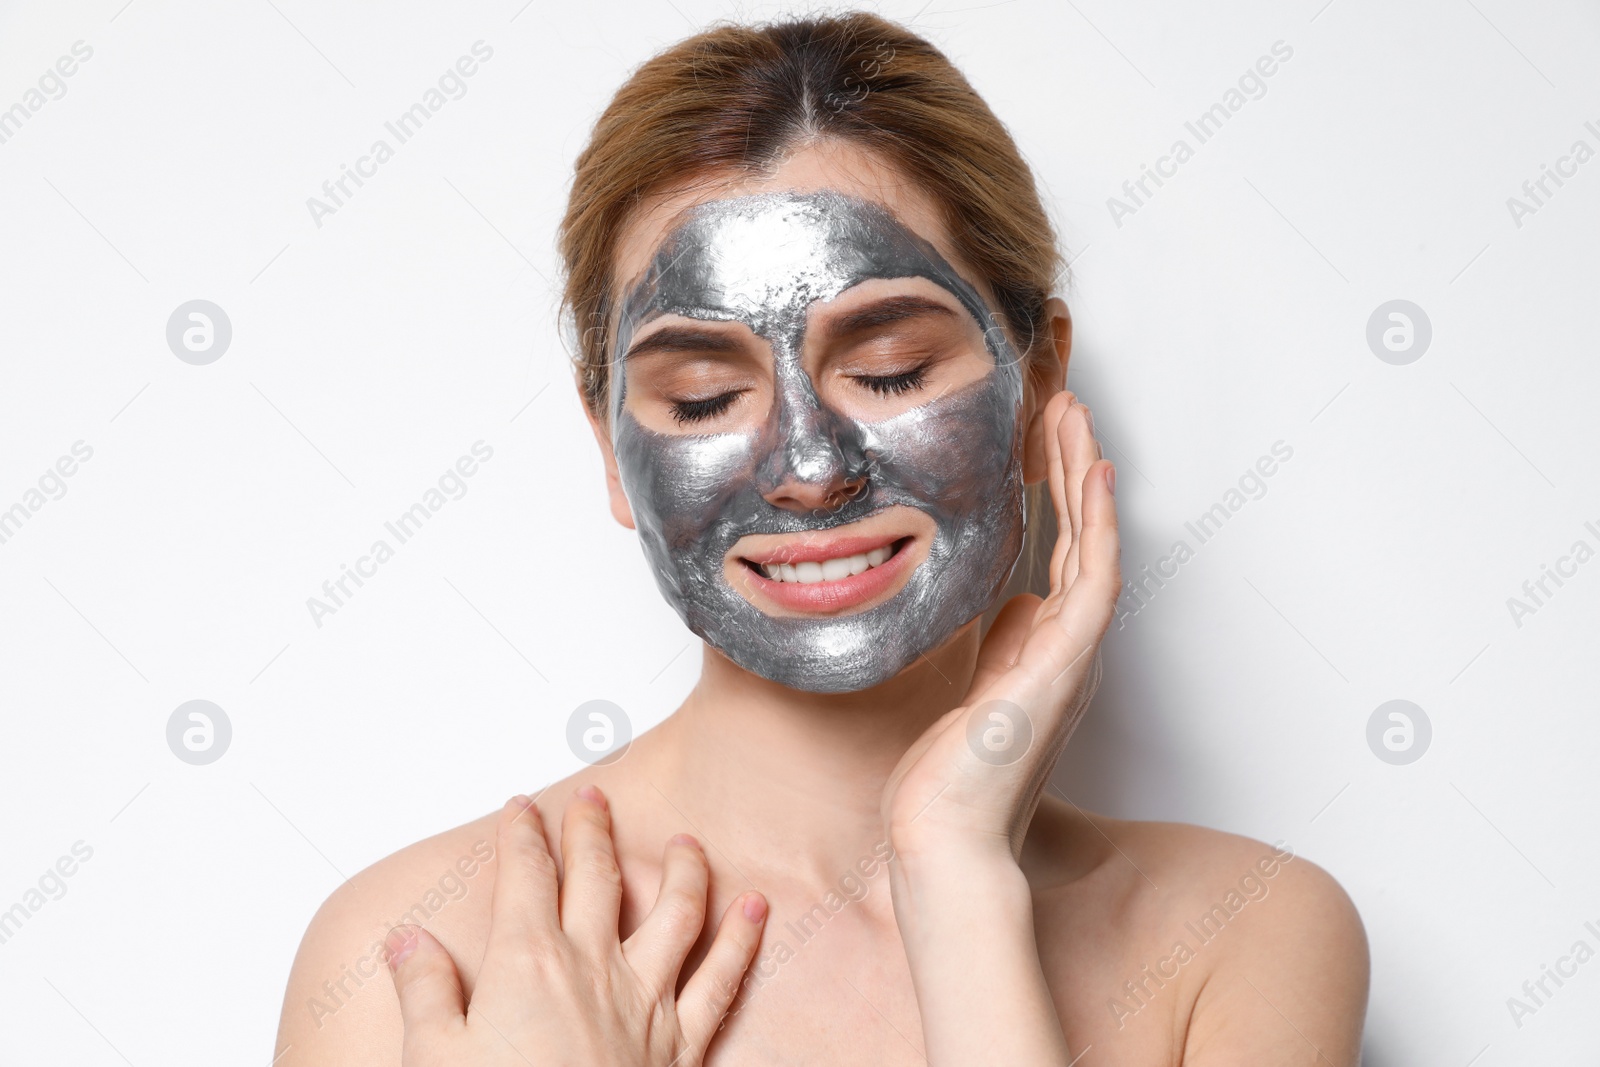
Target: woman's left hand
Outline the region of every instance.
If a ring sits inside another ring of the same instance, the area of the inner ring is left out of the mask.
[[[1096,689],[1100,675],[1098,646],[1111,620],[1121,585],[1113,465],[1101,458],[1088,409],[1069,392],[1052,397],[1043,415],[1050,493],[1060,528],[1050,563],[1050,596],[1021,595],[1011,599],[997,616],[980,650],[974,679],[961,704],[930,727],[906,753],[886,783],[883,806],[886,829],[897,852],[970,855],[1008,851],[1014,862],[1049,775]]]

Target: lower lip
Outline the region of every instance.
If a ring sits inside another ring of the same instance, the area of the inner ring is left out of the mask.
[[[895,585],[910,567],[912,541],[908,540],[884,563],[858,574],[835,580],[812,583],[784,582],[772,580],[741,562],[754,589],[781,607],[798,612],[812,614],[836,614],[870,601]]]

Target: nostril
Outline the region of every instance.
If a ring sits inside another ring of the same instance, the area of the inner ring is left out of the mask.
[[[862,479],[849,484],[828,494],[826,500],[826,506],[835,509],[855,499],[864,493],[867,487],[866,479]]]

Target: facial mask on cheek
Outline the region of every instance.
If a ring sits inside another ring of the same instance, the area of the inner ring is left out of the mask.
[[[933,248],[876,203],[826,192],[765,194],[704,203],[661,243],[648,270],[626,296],[613,350],[611,427],[622,484],[660,589],[691,630],[747,670],[795,689],[822,692],[856,691],[887,681],[989,607],[1007,579],[1020,551],[1024,523],[1020,423],[1022,390],[1020,358],[981,297]],[[860,422],[824,406],[800,361],[808,308],[870,278],[926,278],[953,294],[980,325],[993,366],[983,378],[881,422]],[[892,598],[868,609],[841,616],[771,616],[730,586],[723,568],[730,550],[744,535],[797,533],[844,526],[898,504],[926,512],[936,527],[927,557]],[[761,427],[728,433],[664,434],[643,427],[626,409],[626,375],[621,360],[638,328],[661,314],[743,323],[772,346],[776,408]],[[865,487],[833,510],[800,513],[771,503],[766,497],[786,481]]]

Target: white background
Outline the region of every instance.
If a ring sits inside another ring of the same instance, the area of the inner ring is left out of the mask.
[[[4,725],[0,910],[20,901],[80,839],[94,854],[0,949],[0,1062],[267,1065],[289,961],[312,911],[343,878],[386,854],[576,769],[564,722],[581,701],[613,699],[644,729],[672,710],[697,675],[692,638],[660,600],[632,535],[612,522],[555,323],[553,238],[572,161],[609,94],[650,53],[719,17],[773,15],[770,4],[342,3],[101,1],[7,6],[0,18],[0,109],[13,105],[80,39],[94,54],[0,149],[0,510],[15,504],[80,439],[94,454],[0,549],[0,696]],[[1591,161],[1518,227],[1506,201],[1600,124],[1593,6],[1501,0],[965,4],[885,4],[948,51],[1010,127],[1035,168],[1073,263],[1074,387],[1091,405],[1118,473],[1126,574],[1153,563],[1278,440],[1294,455],[1105,645],[1107,679],[1056,780],[1080,804],[1115,816],[1190,821],[1291,845],[1338,876],[1360,908],[1374,950],[1368,1064],[1590,1064],[1600,1038],[1600,960],[1586,965],[1518,1028],[1506,1001],[1600,922],[1596,689],[1600,562],[1591,561],[1518,626],[1506,602],[1600,522],[1594,309],[1600,161]],[[319,228],[306,204],[481,38],[494,54],[430,122]],[[320,628],[306,605],[480,439],[494,458]],[[1106,201],[1159,157],[1278,40],[1293,57],[1133,215],[1114,222]],[[167,749],[167,717],[197,697],[226,709],[234,740],[218,763],[190,767]],[[180,363],[164,339],[172,310],[197,297],[226,309],[234,339],[211,366]],[[1394,767],[1367,747],[1368,716],[1396,697],[1423,707],[1434,733],[1423,759]],[[1390,366],[1367,347],[1368,316],[1397,297],[1425,309],[1434,338],[1420,361]]]

